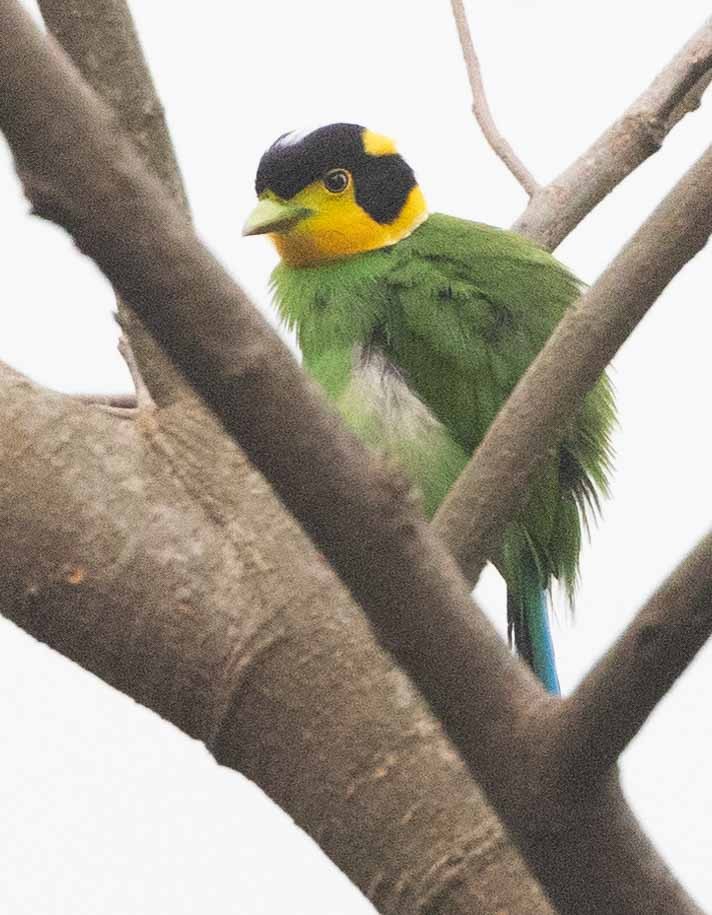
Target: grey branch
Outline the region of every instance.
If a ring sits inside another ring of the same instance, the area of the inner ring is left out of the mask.
[[[482,444],[438,511],[434,524],[470,582],[476,581],[487,559],[495,554],[507,525],[521,507],[528,481],[560,436],[567,419],[573,415],[608,363],[669,282],[706,243],[712,230],[712,147],[675,186],[594,284],[564,317],[491,426]]]
[[[644,723],[648,716],[712,633],[712,533],[709,533],[661,586],[612,648],[586,677],[562,709],[561,728],[568,738],[562,743],[564,750],[560,764],[562,771],[575,772],[579,778],[597,778],[613,764]]]
[[[33,164],[22,169],[26,191],[37,213],[57,221],[70,231],[81,250],[93,257],[163,348],[184,369],[191,384],[205,399],[338,571],[403,663],[419,666],[418,640],[438,646],[444,658],[434,671],[441,695],[461,693],[458,702],[462,733],[471,733],[488,704],[473,702],[472,683],[485,673],[492,684],[491,699],[508,717],[527,712],[540,689],[525,668],[513,659],[483,615],[477,614],[478,634],[472,632],[473,611],[468,591],[453,562],[407,495],[406,482],[369,453],[327,410],[285,346],[196,237],[169,195],[147,174],[131,146],[116,133],[105,108],[84,91],[75,74],[41,37],[10,0],[1,0],[0,9],[8,20],[0,46],[0,85],[8,102],[0,110],[0,121],[18,162]],[[28,79],[38,87],[37,106],[27,106],[22,93]],[[522,690],[517,709],[511,706],[511,687],[519,682]],[[414,640],[404,643],[400,635],[407,619]],[[467,647],[476,642],[483,656],[474,659]],[[433,640],[433,621],[439,617],[438,638]],[[75,153],[78,145],[84,152],[80,163]],[[37,125],[29,132],[28,119]]]
[[[581,795],[575,783],[557,791],[548,778],[552,768],[545,737],[561,703],[543,693],[528,671],[512,659],[487,622],[473,606],[451,560],[404,497],[405,486],[373,461],[322,407],[291,358],[246,299],[199,243],[174,202],[145,172],[130,146],[116,134],[104,108],[82,87],[74,73],[12,0],[0,0],[0,121],[19,164],[35,210],[69,228],[80,248],[92,256],[211,406],[225,429],[235,436],[326,555],[363,606],[381,642],[411,674],[501,814],[533,869],[561,912],[690,913],[699,911],[672,877],[639,830],[618,789],[615,771]],[[218,757],[239,738],[242,714],[251,697],[249,676],[229,707],[231,725],[212,728],[210,742]],[[627,293],[644,300],[661,277],[654,271],[653,282]],[[280,663],[279,645],[267,644],[267,659],[273,651]],[[689,228],[689,213],[682,213],[679,229]],[[703,234],[704,216],[695,227]]]
[[[531,198],[539,189],[539,185],[497,127],[488,103],[478,58],[471,35],[463,0],[450,0],[473,98],[472,110],[485,138],[493,150]]]
[[[75,0],[70,4],[39,0],[45,21],[93,88],[109,104],[147,164],[187,213],[187,200],[178,171],[163,112],[155,92],[125,0]],[[488,894],[504,908],[542,914],[549,909],[536,884],[525,875],[512,848],[507,847],[490,809],[476,793],[466,802],[470,818],[464,833],[487,836],[487,844],[465,849],[455,834],[445,831],[438,837],[427,827],[422,836],[431,835],[432,854],[446,861],[454,857],[462,861],[454,868],[435,867],[426,881],[413,880],[413,899],[440,896],[445,890],[454,910],[472,911],[480,906],[471,893],[479,878],[488,885]],[[130,337],[156,400],[162,408],[177,400],[182,415],[200,410],[184,383],[129,308],[120,307],[121,322]],[[366,841],[374,853],[363,861],[379,862],[379,878],[364,876],[355,865],[357,857],[347,851],[361,824],[334,812],[338,820],[351,824],[343,831],[330,829],[324,839],[320,822],[301,822],[322,846],[385,912],[397,902],[389,896],[398,866],[380,868],[379,843]],[[219,442],[211,444],[209,435],[205,447],[206,461],[187,460],[195,472],[189,489],[203,498],[216,472],[215,456],[225,446]],[[220,499],[210,501],[210,513],[228,514],[237,481],[233,479]],[[419,853],[411,860],[404,860],[401,872],[415,873],[430,856]],[[182,420],[173,424],[174,433],[180,430],[183,456],[190,455]],[[314,611],[326,617],[340,601],[327,598],[325,608],[316,603]],[[439,821],[437,791],[434,787],[433,810],[424,817],[434,825]],[[296,819],[292,792],[276,797]],[[115,405],[118,416],[132,418],[136,411],[123,409],[134,404],[122,402]],[[263,786],[270,775],[270,766],[252,776]],[[334,773],[313,781],[321,786],[334,782]],[[493,836],[497,847],[495,861],[486,849]],[[261,576],[267,578],[274,562],[263,564]],[[353,729],[366,735],[368,726],[354,722]],[[288,565],[289,572],[281,571],[282,580],[292,580],[294,573]],[[152,423],[165,424],[165,413],[152,417]],[[345,659],[353,658],[342,642],[340,650]],[[198,429],[197,441],[204,442],[205,429]],[[217,478],[222,479],[231,465],[228,461]],[[132,370],[139,392],[142,388],[134,366]],[[220,757],[230,762],[230,753],[223,748]],[[242,731],[235,739],[237,745],[245,744]],[[345,690],[330,689],[336,700]],[[482,873],[479,858],[487,865],[487,877]],[[276,595],[280,589],[274,585],[266,590]],[[511,872],[522,874],[518,881],[511,880]],[[334,806],[315,803],[326,811]],[[419,805],[417,788],[412,803]],[[394,737],[394,742],[402,745],[402,737]],[[245,554],[245,544],[240,544],[240,553]],[[244,495],[238,505],[244,510]],[[170,451],[176,451],[176,443],[172,442]],[[444,790],[452,795],[452,785]],[[369,811],[369,823],[375,819]]]
[[[137,361],[128,338],[123,332],[118,345],[119,351],[125,362],[129,370],[134,384],[136,396],[136,410],[146,409],[150,409],[155,406],[147,387],[143,379],[138,366]]]
[[[73,398],[42,390],[0,363],[0,407],[4,429],[0,447],[0,613],[208,746],[222,764],[244,773],[288,813],[385,915],[426,909],[435,898],[453,915],[490,915],[494,908],[523,915],[553,915],[483,797],[419,695],[378,646],[358,608],[256,471],[197,401],[152,412],[150,424],[120,421]]]
[[[579,158],[554,180],[535,193],[526,209],[511,228],[550,250],[555,249],[561,242],[597,204],[643,162],[660,148],[666,136],[685,114],[696,109],[705,90],[712,79],[712,17],[691,38],[660,73],[646,91]]]
[[[122,130],[139,151],[148,169],[157,176],[188,217],[189,205],[162,105],[156,93],[127,2],[120,0],[37,0],[40,11],[49,31],[60,44],[88,84],[116,115]]]
[[[163,109],[154,87],[126,0],[37,0],[49,32],[56,38],[86,81],[112,110],[123,132],[137,149],[150,172],[156,175],[180,207],[186,219],[190,219],[189,205]],[[144,329],[132,311],[116,297],[123,341],[120,348],[136,387],[138,409],[153,404],[166,405],[189,394],[183,380]]]

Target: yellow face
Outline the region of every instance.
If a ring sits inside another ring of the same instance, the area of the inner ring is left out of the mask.
[[[243,235],[269,234],[284,262],[291,266],[312,266],[392,245],[409,235],[428,216],[425,200],[408,165],[400,157],[392,140],[357,125],[335,124],[306,133],[298,131],[283,135],[267,151],[261,161],[256,182],[260,200],[245,224]]]
[[[347,182],[342,190],[329,190],[321,180],[314,182],[295,195],[288,203],[312,212],[289,229],[269,234],[283,261],[292,266],[313,265],[394,244],[412,232],[427,215],[425,200],[419,187],[412,188],[402,210],[394,222],[386,224],[377,223],[356,201],[351,175],[344,170],[336,170],[344,176],[341,180]],[[266,195],[274,200],[279,200],[268,191]],[[333,187],[339,186],[335,179]]]

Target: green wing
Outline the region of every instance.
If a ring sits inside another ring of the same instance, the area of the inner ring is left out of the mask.
[[[514,233],[434,213],[410,237],[389,248],[313,268],[278,267],[273,275],[277,303],[285,323],[296,329],[305,364],[333,400],[348,423],[368,443],[394,452],[423,492],[427,514],[432,514],[489,427],[494,417],[567,308],[579,295],[580,283],[550,255]],[[610,385],[604,376],[588,396],[578,417],[569,427],[555,457],[545,465],[532,485],[525,508],[508,530],[498,564],[508,583],[516,585],[522,551],[533,555],[545,586],[553,576],[574,588],[582,525],[606,487],[613,408]],[[355,383],[354,347],[375,346],[396,367],[415,395],[415,409],[425,403],[439,423],[439,429],[428,424],[407,436],[393,430],[392,416],[367,401]]]
[[[414,235],[396,247],[398,263],[386,275],[390,302],[384,332],[388,354],[403,368],[409,383],[469,455],[473,452],[511,391],[567,309],[580,294],[580,283],[551,255],[513,233],[435,213]],[[516,575],[523,549],[533,553],[545,584],[554,576],[574,588],[582,525],[605,491],[610,460],[610,433],[614,412],[610,385],[605,375],[587,398],[578,416],[570,425],[555,457],[545,465],[532,485],[527,505],[508,532],[500,562],[508,582]]]

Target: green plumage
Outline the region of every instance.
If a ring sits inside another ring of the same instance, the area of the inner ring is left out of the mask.
[[[408,237],[392,246],[312,267],[279,265],[272,274],[276,301],[286,325],[296,329],[306,368],[319,381],[351,427],[370,445],[384,449],[397,457],[420,490],[427,515],[431,516],[483,437],[502,404],[580,290],[580,284],[554,257],[514,233],[435,213]],[[614,408],[609,382],[604,375],[589,395],[557,450],[532,483],[525,508],[507,530],[501,555],[493,558],[512,592],[521,592],[522,555],[533,561],[544,589],[556,577],[572,592],[575,581],[582,525],[606,486]]]

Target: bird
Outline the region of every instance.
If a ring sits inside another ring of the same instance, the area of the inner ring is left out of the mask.
[[[515,232],[440,213],[430,213],[415,174],[389,137],[354,123],[337,123],[283,134],[261,155],[254,183],[258,201],[244,225],[243,235],[268,234],[281,258],[271,275],[271,289],[282,323],[295,332],[306,371],[319,383],[347,425],[369,447],[385,453],[399,465],[419,493],[423,512],[431,518],[485,435],[494,418],[565,312],[579,297],[583,284],[548,252]],[[510,642],[551,694],[560,692],[549,614],[550,593],[558,580],[572,607],[582,538],[608,490],[612,461],[611,434],[616,415],[611,380],[603,373],[528,486],[523,508],[508,526],[497,554],[489,558],[504,578],[507,589],[507,629]]]

